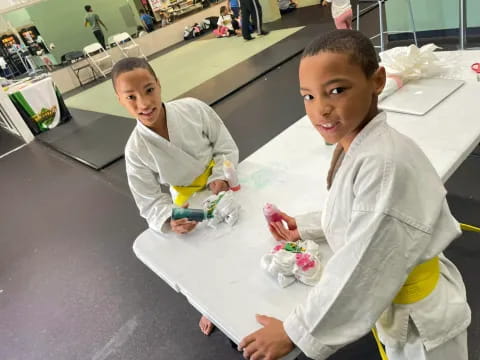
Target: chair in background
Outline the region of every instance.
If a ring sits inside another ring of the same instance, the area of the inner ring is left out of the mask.
[[[141,48],[128,33],[124,32],[112,36],[116,45],[120,50],[125,57],[135,56],[140,57],[146,58]]]
[[[84,47],[83,51],[86,56],[88,60],[93,66],[101,75],[105,77],[113,68],[114,62],[110,54],[98,43],[94,43],[85,47]]]

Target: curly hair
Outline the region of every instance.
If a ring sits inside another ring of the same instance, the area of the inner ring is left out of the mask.
[[[378,68],[379,67],[377,55],[373,45],[368,37],[357,31],[353,30],[342,30],[333,31],[323,34],[312,41],[304,50],[302,57],[303,58],[314,56],[322,52],[329,52],[349,55],[350,59],[353,63],[358,64],[362,69],[367,78],[373,75]]]

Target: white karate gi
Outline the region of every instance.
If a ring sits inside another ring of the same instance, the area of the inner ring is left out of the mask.
[[[292,341],[308,356],[315,359],[326,359],[341,347],[358,339],[376,325],[381,341],[385,344],[389,360],[425,359],[466,360],[466,329],[470,323],[471,315],[466,299],[465,288],[460,274],[456,268],[441,252],[461,233],[458,223],[451,214],[446,199],[446,191],[437,173],[423,153],[414,142],[390,127],[386,122],[386,114],[382,112],[373,119],[355,138],[349,149],[333,166],[329,178],[333,179],[323,212],[297,217],[298,228],[303,240],[326,239],[334,254],[326,265],[320,282],[313,288],[305,302],[297,306],[284,322],[285,329]],[[394,298],[415,266],[439,255],[441,278],[430,295],[418,302],[406,305],[392,304]]]
[[[327,0],[327,2],[332,3],[331,7],[332,16],[334,19],[340,16],[347,11],[351,9],[351,5],[350,0]]]
[[[170,216],[173,205],[171,195],[162,191],[160,184],[175,186],[188,186],[200,175],[204,172],[213,158],[216,163],[209,178],[208,183],[218,179],[226,180],[223,173],[223,155],[236,166],[238,162],[238,148],[222,121],[212,108],[199,100],[190,98],[164,103],[166,114],[167,125],[170,142],[145,126],[139,120],[130,137],[125,148],[126,171],[130,188],[141,215],[145,218],[152,229],[161,232],[166,232],[169,228],[166,222]]]

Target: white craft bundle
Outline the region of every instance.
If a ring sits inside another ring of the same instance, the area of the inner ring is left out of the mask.
[[[240,215],[240,204],[236,200],[232,191],[228,191],[224,192],[221,192],[217,195],[213,195],[209,197],[204,201],[203,206],[206,210],[209,206],[220,198],[219,202],[216,204],[215,209],[213,213],[213,217],[207,221],[207,224],[212,227],[216,227],[219,223],[224,222],[231,226],[235,225]]]
[[[380,65],[385,68],[387,76],[387,80],[384,88],[379,97],[380,101],[393,93],[404,85],[407,81],[425,78],[439,77],[450,65],[438,58],[434,53],[439,47],[431,43],[418,48],[414,44],[407,47],[398,47],[387,50],[379,54],[381,60]]]
[[[305,251],[298,253],[288,251],[284,249],[276,250],[276,246],[269,254],[264,255],[261,260],[261,267],[273,276],[281,287],[287,287],[297,280],[307,285],[312,286],[316,284],[321,278],[323,267],[320,261],[320,250],[318,245],[314,242],[310,240],[300,241],[295,243],[297,247],[304,248]],[[313,267],[310,267],[306,270],[297,264],[297,254],[304,254],[308,254],[315,263]]]

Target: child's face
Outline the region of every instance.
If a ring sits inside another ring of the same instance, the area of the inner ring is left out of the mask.
[[[162,109],[161,92],[160,85],[153,75],[147,70],[142,68],[138,68],[131,71],[125,72],[119,75],[115,82],[116,93],[120,104],[124,106],[132,116],[136,118],[146,126],[151,128],[160,118],[163,113]]]
[[[328,143],[340,143],[346,151],[350,144],[363,126],[377,114],[377,97],[382,90],[385,83],[385,71],[381,67],[368,79],[360,66],[350,61],[349,55],[329,52],[322,52],[314,56],[303,58],[300,65],[299,73],[301,93],[304,98],[306,112],[314,126]]]

